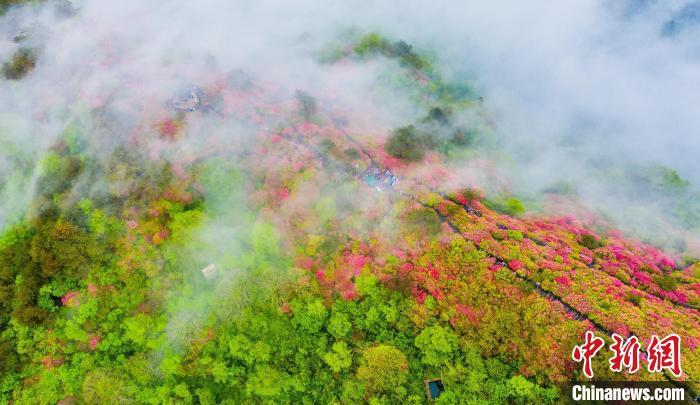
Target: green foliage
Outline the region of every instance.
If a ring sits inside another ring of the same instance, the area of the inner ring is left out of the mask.
[[[344,150],[344,154],[349,158],[352,160],[358,159],[360,157],[360,153],[357,149],[353,148],[348,148]]]
[[[108,215],[102,210],[94,208],[92,200],[85,199],[78,204],[78,208],[80,209],[87,219],[87,226],[89,231],[96,236],[114,235],[119,234],[122,230],[122,223],[114,217]]]
[[[518,375],[509,379],[506,384],[507,388],[511,394],[511,396],[518,400],[523,401],[523,403],[531,403],[535,399],[536,395],[536,385],[526,379],[522,375]]]
[[[275,256],[279,254],[279,236],[276,230],[272,225],[262,222],[256,222],[253,226],[251,234],[251,245],[253,252],[259,255]]]
[[[293,302],[294,315],[293,319],[295,323],[308,333],[316,333],[320,332],[328,315],[328,311],[320,299],[315,299],[304,302],[296,301]]]
[[[509,239],[520,241],[523,239],[523,235],[521,231],[513,230],[507,230],[506,233]]]
[[[640,296],[635,294],[629,293],[627,293],[625,297],[625,300],[632,303],[637,306],[639,306],[641,303],[643,298]]]
[[[54,152],[50,152],[44,158],[40,164],[41,170],[41,176],[38,180],[37,186],[42,196],[51,201],[55,195],[59,195],[69,190],[84,169],[84,163],[79,157],[68,155],[64,155]]]
[[[683,179],[676,171],[670,168],[662,166],[656,166],[646,171],[646,179],[653,188],[659,191],[666,193],[680,192],[687,189],[690,185],[688,181]]]
[[[500,213],[505,214],[512,216],[518,216],[522,215],[525,211],[525,207],[522,202],[518,199],[514,197],[502,194],[492,198],[483,200],[484,204],[489,208],[495,211]]]
[[[129,397],[127,384],[123,379],[107,370],[101,369],[97,369],[88,374],[84,381],[82,389],[82,397],[86,403],[91,404],[122,403],[128,401]]]
[[[280,371],[268,366],[261,366],[253,373],[247,383],[247,387],[248,391],[255,395],[262,397],[273,397],[278,395],[282,391],[284,376]]]
[[[388,154],[397,158],[413,162],[421,161],[425,154],[426,150],[435,146],[435,142],[432,137],[417,130],[415,126],[411,125],[399,128],[393,131],[385,145],[385,149]]]
[[[0,294],[7,299],[1,304],[0,321],[11,311],[14,317],[26,324],[38,324],[44,321],[48,315],[56,309],[51,297],[60,295],[76,285],[76,280],[86,276],[89,270],[103,264],[108,256],[104,254],[106,248],[105,243],[72,222],[62,219],[57,220],[41,218],[31,227],[27,224],[21,224],[5,232],[0,243]]]
[[[432,121],[440,125],[444,125],[450,122],[451,110],[447,108],[434,107],[429,110],[428,116],[426,117],[426,121]]]
[[[408,213],[406,217],[406,225],[410,231],[423,235],[434,236],[440,233],[441,229],[441,222],[439,217],[432,209],[426,208],[419,208]]]
[[[80,276],[82,271],[92,266],[92,259],[99,257],[99,249],[86,232],[69,222],[61,220],[46,224],[39,229],[38,234],[33,238],[29,252],[33,261],[41,270],[43,276],[48,277],[60,274],[72,277]]]
[[[571,195],[576,193],[575,185],[569,182],[565,181],[559,181],[544,190],[543,189],[544,193],[558,194],[563,195]]]
[[[357,55],[364,57],[369,55],[375,53],[391,58],[396,58],[403,65],[418,70],[423,70],[430,67],[428,61],[423,58],[412,50],[412,46],[403,41],[399,41],[392,43],[377,33],[371,33],[362,37],[355,46],[354,50]]]
[[[49,312],[56,312],[59,308],[54,302],[57,298],[62,296],[72,289],[76,289],[78,286],[76,279],[67,279],[55,278],[48,284],[46,284],[41,287],[38,292],[37,303],[38,307]]]
[[[37,58],[36,53],[32,48],[21,48],[15,52],[15,53],[10,60],[4,63],[2,67],[2,73],[5,78],[9,80],[19,80],[28,74],[35,66]],[[0,13],[6,6],[6,4],[0,4]]]
[[[474,130],[470,130],[463,128],[456,128],[452,133],[452,134],[448,141],[451,144],[458,147],[470,147],[475,145],[477,140],[477,132]]]
[[[659,207],[668,219],[687,229],[697,229],[700,225],[700,203],[698,203],[700,194],[696,188],[687,180],[683,178],[673,169],[658,164],[644,167],[633,167],[626,170],[624,177],[615,179],[613,186],[617,189],[624,186],[628,188],[627,192],[642,201]]]
[[[660,276],[654,276],[654,280],[661,289],[665,291],[673,291],[676,289],[677,283],[675,279],[671,274]]]
[[[398,389],[405,383],[408,373],[408,360],[402,351],[395,347],[388,345],[378,345],[367,349],[363,352],[360,361],[360,365],[357,371],[357,379],[364,384],[366,390],[370,393],[396,393]]]
[[[442,375],[446,390],[440,396],[436,402],[448,404],[463,403],[465,398],[476,399],[485,403],[512,403],[525,404],[542,402],[546,404],[555,403],[558,391],[554,388],[545,388],[536,384],[517,374],[512,374],[516,368],[496,358],[484,358],[472,347],[468,347],[455,356],[455,362],[443,369]]]
[[[344,342],[337,342],[333,344],[331,351],[324,354],[323,358],[326,363],[332,370],[336,373],[349,369],[352,363],[352,355],[349,349],[347,344]]]
[[[336,147],[335,143],[330,139],[323,139],[320,143],[319,147],[324,153],[328,153],[334,150]]]
[[[352,324],[347,314],[340,312],[334,312],[331,316],[330,321],[328,327],[328,331],[333,335],[338,338],[342,338],[347,337],[350,333],[352,329]]]
[[[203,166],[200,180],[205,190],[204,195],[204,203],[206,212],[212,215],[225,213],[234,210],[240,211],[241,216],[246,214],[245,197],[243,184],[243,177],[233,161],[216,158],[208,160]]]
[[[317,103],[314,97],[307,93],[298,89],[295,93],[295,96],[299,105],[300,113],[305,121],[310,121],[317,112]]]
[[[601,247],[606,244],[600,239],[588,233],[583,233],[580,238],[580,244],[588,249],[593,250]]]
[[[319,219],[323,222],[325,222],[335,218],[337,210],[334,198],[331,196],[326,196],[321,198],[315,203],[314,207],[317,215]]]
[[[447,365],[452,359],[457,346],[457,337],[452,330],[439,325],[435,325],[422,330],[415,340],[415,344],[420,350],[422,354],[422,362],[428,365],[435,366]]]
[[[373,52],[387,52],[391,46],[389,42],[380,35],[376,33],[371,33],[362,37],[356,45],[354,49],[356,54],[363,56],[367,55]]]

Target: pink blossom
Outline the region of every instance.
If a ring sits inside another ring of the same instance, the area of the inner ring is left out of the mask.
[[[160,128],[160,133],[164,136],[168,137],[169,138],[174,138],[177,133],[178,129],[178,127],[175,122],[175,121],[171,119],[168,119],[161,123]]]
[[[304,269],[309,270],[314,266],[314,259],[310,257],[304,257],[297,259],[297,266]]]
[[[456,307],[457,310],[468,319],[470,323],[477,323],[479,317],[475,310],[469,306],[461,304],[457,304]]]
[[[100,336],[96,334],[92,334],[89,338],[88,345],[90,349],[90,350],[94,350],[97,347],[101,340],[101,338]]]
[[[400,166],[402,162],[397,158],[390,156],[386,156],[383,160],[382,162],[384,166],[390,169],[394,169]]]
[[[78,296],[78,292],[74,291],[70,292],[68,292],[61,298],[61,302],[63,306],[70,307],[75,307],[79,305]]]
[[[629,336],[630,332],[628,326],[621,322],[616,322],[613,328],[613,331],[623,337]]]
[[[639,271],[633,271],[633,276],[638,280],[640,284],[650,286],[648,285],[652,285],[653,281],[650,276],[643,272]]]
[[[319,281],[323,281],[325,277],[325,272],[323,270],[319,270],[315,272],[316,276]]]
[[[96,295],[98,291],[98,287],[94,284],[90,283],[87,286],[88,291],[91,295],[95,296]]]
[[[508,264],[511,269],[515,271],[516,271],[520,270],[524,268],[524,264],[519,260],[517,259],[513,259],[515,260],[511,260]]]
[[[275,198],[280,201],[286,200],[290,195],[290,191],[286,188],[285,187],[281,187],[275,190]]]
[[[187,174],[185,167],[180,163],[175,163],[171,166],[174,173],[177,177],[181,179],[185,179],[188,177]]]
[[[454,199],[462,205],[466,205],[467,203],[467,199],[461,194],[456,194]]]
[[[419,304],[423,304],[425,301],[426,296],[426,292],[424,290],[420,289],[415,292],[416,299]]]
[[[621,238],[622,236],[622,235],[621,231],[617,230],[611,230],[608,230],[608,236],[614,238]]]
[[[668,257],[664,255],[661,255],[661,256],[657,258],[658,262],[659,265],[663,267],[673,268],[677,267],[674,261]]]
[[[462,235],[466,238],[472,241],[477,244],[481,243],[481,242],[484,238],[484,237],[483,233],[479,232],[466,232]]]
[[[447,203],[446,201],[442,201],[438,203],[436,208],[440,215],[446,216],[448,214],[447,209],[448,204]]]
[[[368,258],[364,256],[355,254],[350,254],[346,259],[348,263],[354,270],[358,270],[358,271],[363,268],[368,261]]]
[[[549,270],[555,271],[559,271],[563,270],[563,265],[557,262],[552,261],[544,259],[541,260],[537,262],[538,267]]]
[[[285,314],[288,314],[292,312],[291,306],[289,302],[284,302],[280,307],[280,311]]]
[[[593,260],[592,257],[586,254],[582,253],[580,253],[579,256],[582,262],[588,265],[589,264],[591,264]]]
[[[672,301],[684,303],[688,302],[687,301],[687,297],[682,292],[678,291],[661,291],[660,294],[663,297]]]
[[[60,365],[63,364],[63,359],[59,357],[53,358],[52,356],[48,355],[44,356],[41,360],[42,365],[47,369],[51,369]]]
[[[567,311],[566,313],[565,311],[565,315],[568,319],[573,320],[575,319],[574,314]]]
[[[503,268],[502,266],[495,264],[491,264],[493,265],[489,266],[489,271],[492,273],[494,273],[499,270]]]
[[[298,130],[302,135],[309,136],[313,135],[316,133],[320,132],[320,128],[315,124],[307,122],[303,123],[298,126]]]
[[[358,297],[359,295],[353,284],[352,284],[347,288],[343,289],[342,294],[341,294],[343,299],[346,300],[352,300]]]
[[[559,276],[561,277],[557,277],[553,280],[565,287],[568,288],[570,287],[570,280],[568,277],[564,276]]]

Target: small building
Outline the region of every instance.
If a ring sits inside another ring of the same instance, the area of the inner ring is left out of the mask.
[[[210,264],[200,271],[202,272],[202,273],[207,280],[209,280],[213,279],[217,276],[218,272],[216,267],[214,264]]]
[[[190,86],[180,91],[171,102],[172,105],[176,110],[186,112],[193,112],[199,110],[204,101],[204,92],[196,86]]]
[[[433,378],[435,379],[425,380],[425,384],[426,396],[429,401],[435,400],[445,389],[443,384],[441,378]]]
[[[389,169],[382,170],[373,163],[362,173],[364,182],[371,187],[375,187],[379,191],[387,190],[394,187],[398,180]]]

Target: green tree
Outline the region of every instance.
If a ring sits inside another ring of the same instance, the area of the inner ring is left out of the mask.
[[[88,373],[84,381],[82,389],[82,397],[86,404],[113,404],[135,402],[130,399],[125,382],[108,370],[100,369]]]
[[[314,97],[302,90],[298,90],[295,92],[295,96],[299,105],[300,112],[303,117],[305,121],[310,121],[317,112],[317,103]]]
[[[247,387],[248,392],[261,397],[273,397],[278,395],[282,392],[284,381],[284,377],[283,373],[276,369],[266,365],[257,368],[257,370],[248,378]]]
[[[2,72],[5,78],[9,80],[18,80],[22,78],[32,70],[35,66],[37,57],[36,58],[36,53],[33,49],[27,48],[21,48],[12,56],[13,57],[2,66]],[[0,3],[0,15],[5,6]]]
[[[328,315],[328,311],[320,299],[313,299],[304,303],[297,301],[293,301],[294,314],[293,318],[296,324],[300,326],[305,331],[309,333],[316,333],[320,332],[325,322]]]
[[[512,376],[507,382],[506,385],[512,399],[522,403],[530,403],[537,397],[537,386],[533,383],[529,381],[524,377],[520,375]]]
[[[339,312],[334,311],[331,316],[328,327],[329,332],[336,337],[341,338],[347,337],[350,333],[352,329],[352,324],[349,318],[345,313]]]
[[[421,350],[423,356],[421,361],[427,365],[436,366],[444,365],[450,362],[457,347],[457,337],[452,330],[439,325],[435,325],[422,330],[415,340],[415,346]]]
[[[404,353],[396,347],[388,345],[383,344],[365,349],[360,360],[360,365],[357,371],[357,377],[365,386],[368,393],[391,393],[402,387],[406,380],[408,373],[408,362]]]
[[[352,355],[349,349],[347,344],[344,342],[337,342],[332,345],[332,350],[323,355],[323,358],[327,365],[328,364],[333,371],[337,373],[343,370],[349,369],[352,363]]]
[[[405,160],[415,162],[422,160],[425,154],[425,150],[429,147],[428,137],[420,133],[412,124],[408,126],[399,128],[393,131],[385,145],[386,152],[395,157]]]
[[[439,217],[432,209],[426,208],[419,208],[408,213],[406,217],[406,221],[408,228],[411,232],[433,236],[437,235],[441,229],[441,222]]]

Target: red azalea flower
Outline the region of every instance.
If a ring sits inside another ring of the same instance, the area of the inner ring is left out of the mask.
[[[513,259],[515,260],[511,260],[508,264],[511,269],[515,271],[516,271],[520,270],[524,268],[524,264],[519,260],[517,259]]]

